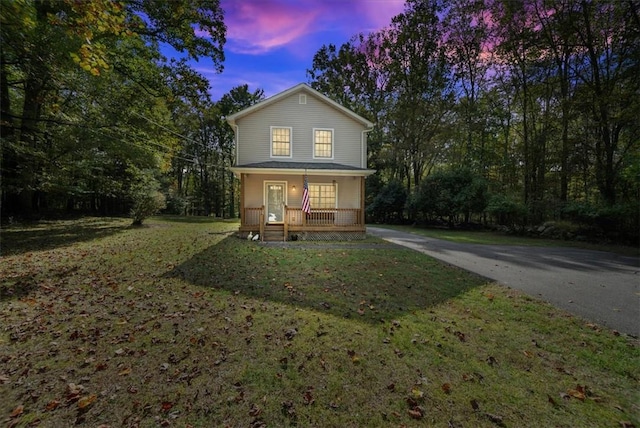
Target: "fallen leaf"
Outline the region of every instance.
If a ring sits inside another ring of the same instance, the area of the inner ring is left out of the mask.
[[[60,405],[60,401],[56,400],[52,400],[46,405],[45,410],[48,411],[52,411],[56,409]]]
[[[503,418],[500,416],[494,414],[486,413],[486,417],[490,419],[491,421],[492,422],[500,426],[503,426]]]
[[[312,388],[310,388],[306,390],[303,396],[303,400],[304,404],[309,405],[313,404],[315,401],[315,399],[312,394]]]
[[[412,396],[416,399],[420,399],[424,397],[424,392],[415,387],[411,389]]]
[[[85,409],[95,402],[97,398],[96,394],[91,394],[93,395],[85,396],[79,399],[77,404],[79,409]]]
[[[579,385],[577,385],[576,389],[571,389],[567,391],[567,394],[571,397],[575,398],[581,401],[584,401],[586,397],[585,390],[585,388]]]
[[[420,419],[424,417],[424,412],[422,408],[418,406],[416,406],[411,409],[408,410],[409,416],[414,419]]]
[[[20,416],[24,413],[24,407],[23,405],[19,405],[11,412],[10,417],[12,418],[16,418]]]
[[[474,411],[478,411],[479,409],[479,405],[477,401],[478,400],[473,399],[469,401]]]
[[[449,383],[445,383],[441,385],[441,388],[445,394],[450,394],[451,390],[451,385]]]
[[[118,375],[121,376],[125,376],[131,374],[132,369],[130,368],[125,368],[119,372]]]
[[[161,409],[163,412],[167,412],[173,407],[173,403],[167,401],[163,401],[161,404]]]
[[[262,409],[255,404],[252,404],[251,409],[250,407],[249,415],[253,417],[256,417],[260,415],[262,411]]]

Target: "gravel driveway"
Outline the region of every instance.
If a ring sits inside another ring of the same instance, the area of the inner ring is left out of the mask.
[[[451,242],[393,230],[375,227],[367,227],[368,232],[387,241],[413,249],[450,264],[478,274],[502,284],[522,291],[582,317],[587,320],[636,337],[640,336],[640,259],[611,253],[571,248],[464,244]]]

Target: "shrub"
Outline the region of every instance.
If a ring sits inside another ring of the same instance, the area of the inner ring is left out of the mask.
[[[526,206],[513,198],[503,194],[493,194],[489,199],[485,212],[493,217],[498,224],[511,227],[518,226],[524,226],[527,213]]]
[[[156,190],[151,190],[147,192],[140,192],[134,196],[133,207],[131,211],[131,215],[133,219],[133,223],[131,224],[138,226],[142,224],[145,219],[155,214],[166,206],[165,196],[160,192]]]
[[[132,225],[137,226],[142,225],[143,221],[147,218],[155,214],[160,210],[166,207],[166,198],[159,190],[160,186],[158,181],[154,178],[151,171],[144,171],[136,170],[136,182],[132,184],[129,190],[129,195],[132,205],[130,214],[133,219]]]
[[[421,184],[415,202],[417,209],[423,213],[427,218],[432,215],[439,217],[448,217],[450,226],[456,216],[463,215],[467,223],[472,213],[481,213],[487,205],[487,185],[485,180],[466,169],[437,172],[427,177]]]
[[[374,198],[372,203],[367,207],[366,211],[371,217],[373,221],[386,222],[393,220],[401,220],[404,208],[407,198],[407,192],[403,185],[397,181],[389,181]]]

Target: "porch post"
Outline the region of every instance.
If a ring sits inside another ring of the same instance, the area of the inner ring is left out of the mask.
[[[241,223],[241,227],[245,225],[245,213],[244,209],[245,187],[246,173],[241,173],[241,181],[240,202],[240,209]]]
[[[364,229],[365,223],[365,179],[364,177],[360,177],[361,190],[360,191],[360,223]]]

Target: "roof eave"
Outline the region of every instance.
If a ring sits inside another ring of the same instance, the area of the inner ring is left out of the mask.
[[[305,175],[303,174],[321,176],[339,176],[343,177],[350,176],[357,176],[366,177],[375,173],[377,170],[365,169],[354,170],[342,169],[316,169],[294,168],[269,168],[247,167],[237,166],[230,169],[237,177],[241,174],[269,174],[292,175]]]

